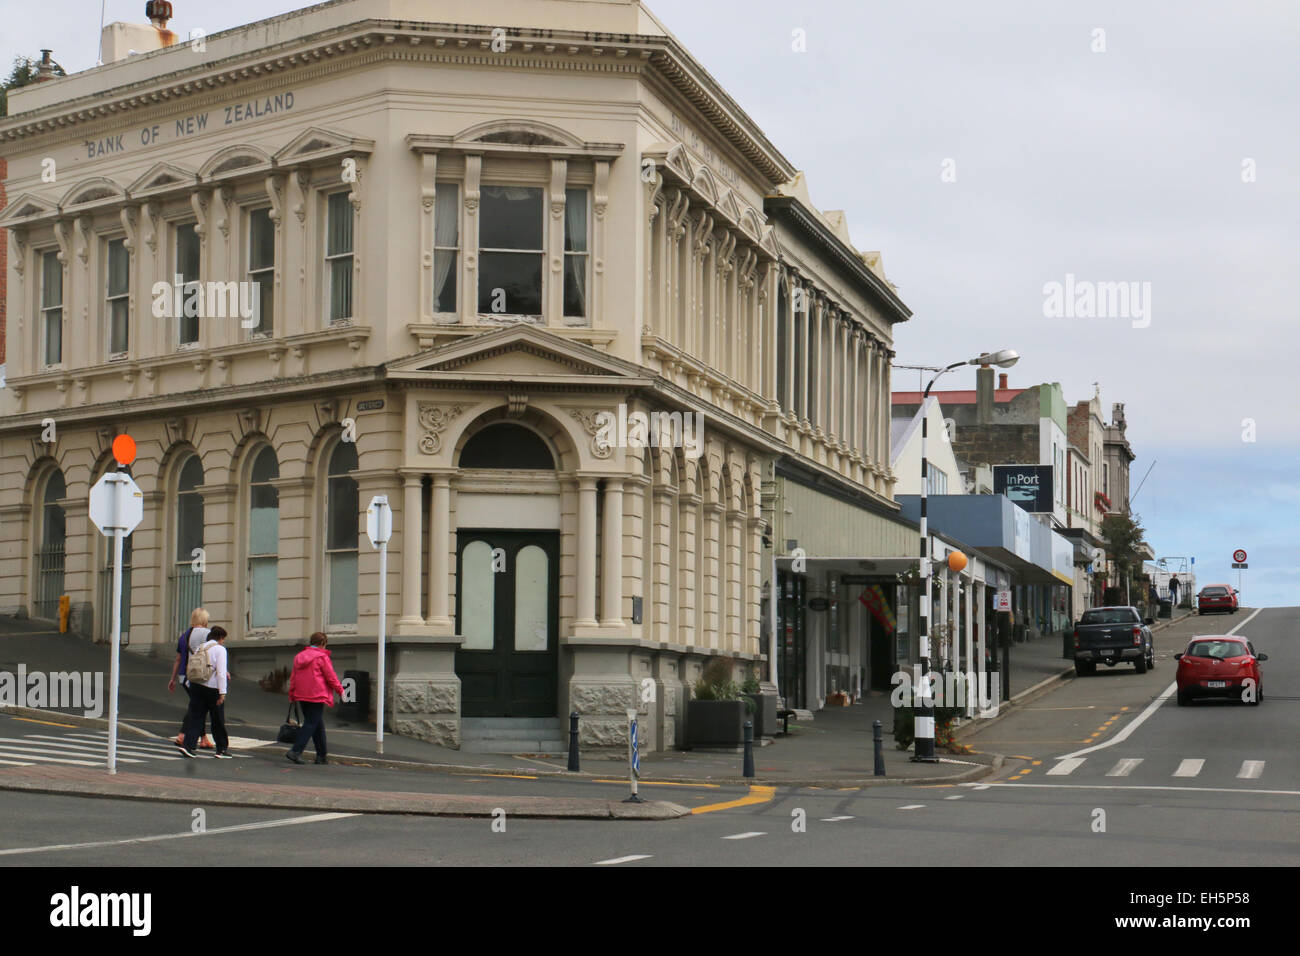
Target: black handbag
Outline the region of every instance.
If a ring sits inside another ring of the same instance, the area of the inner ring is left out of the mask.
[[[302,717],[296,701],[292,701],[286,714],[286,721],[281,725],[277,738],[277,742],[291,744],[296,743],[302,724]],[[294,710],[298,710],[297,720],[293,719]]]

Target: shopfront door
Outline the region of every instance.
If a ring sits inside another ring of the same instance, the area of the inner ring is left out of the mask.
[[[457,632],[465,637],[456,657],[456,671],[461,680],[462,715],[466,717],[554,717],[557,709],[558,621],[558,531],[459,530],[457,544]]]

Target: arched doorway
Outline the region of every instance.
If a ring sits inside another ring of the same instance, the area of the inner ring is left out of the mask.
[[[66,497],[66,485],[62,472],[56,468],[47,475],[38,498],[37,517],[38,525],[37,536],[35,601],[32,611],[33,617],[48,620],[58,620],[59,597],[64,593],[66,550],[66,515],[61,503]]]
[[[501,421],[476,431],[462,447],[458,463],[463,477],[457,544],[457,582],[456,627],[465,640],[456,654],[456,671],[461,680],[462,717],[554,717],[557,713],[559,552],[558,505],[554,521],[547,516],[546,485],[556,484],[554,454],[543,438],[529,427]],[[476,503],[473,489],[491,486],[492,472],[508,473],[512,485],[533,487],[532,502],[500,494]]]

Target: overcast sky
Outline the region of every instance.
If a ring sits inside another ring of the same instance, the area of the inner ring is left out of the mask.
[[[1133,504],[1158,555],[1195,557],[1200,584],[1229,580],[1232,549],[1250,552],[1245,603],[1295,605],[1300,572],[1287,543],[1300,525],[1300,431],[1294,422],[1300,313],[1300,4],[1256,2],[1170,4],[999,2],[778,2],[774,0],[658,0],[649,6],[802,171],[818,208],[845,210],[856,246],[882,252],[884,267],[915,316],[895,330],[900,364],[947,364],[998,346],[1016,348],[1024,358],[1009,374],[1013,387],[1058,380],[1070,405],[1090,397],[1098,382],[1104,409],[1123,401],[1135,453],[1133,488],[1156,462]],[[69,72],[94,65],[100,17],[98,0],[43,0],[36,18],[15,0],[0,0],[3,61],[47,47]],[[242,1],[198,2],[176,0],[174,29],[204,28],[209,33],[305,6],[299,3]],[[1077,296],[1086,283],[1137,283],[1128,315],[1104,315],[1086,305],[1047,316],[1045,287],[1071,276]],[[108,0],[106,19],[143,22],[143,0]],[[949,374],[945,388],[972,388],[972,370]],[[899,373],[897,387],[915,388],[915,373]]]

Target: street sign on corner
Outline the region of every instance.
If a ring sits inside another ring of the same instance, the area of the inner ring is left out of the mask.
[[[386,495],[375,495],[367,508],[367,534],[373,546],[377,547],[388,542],[392,535],[392,511]]]
[[[128,535],[141,523],[143,516],[143,493],[130,476],[123,471],[110,471],[102,476],[90,490],[88,516],[104,536],[110,536],[120,528],[124,535]]]

